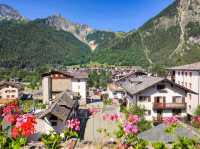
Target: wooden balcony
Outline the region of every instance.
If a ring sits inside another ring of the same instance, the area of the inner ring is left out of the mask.
[[[186,103],[154,103],[153,105],[153,109],[156,110],[171,109],[185,109],[186,107]]]

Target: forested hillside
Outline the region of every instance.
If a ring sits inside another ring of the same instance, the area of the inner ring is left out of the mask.
[[[85,63],[89,61],[90,54],[91,52],[89,46],[80,41],[69,32],[58,31],[53,28],[46,25],[40,22],[40,20],[37,20],[29,22],[22,21],[18,22],[14,21],[4,21],[0,22],[0,67],[4,67],[9,68],[9,67],[30,68],[35,68],[42,65],[46,64],[59,65],[69,65]]]

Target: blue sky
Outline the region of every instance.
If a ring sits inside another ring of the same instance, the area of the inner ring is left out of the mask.
[[[174,1],[172,0],[0,0],[0,3],[8,4],[16,9],[24,16],[30,19],[41,18],[54,14],[58,14],[59,13],[69,20],[79,23],[88,25],[94,28],[99,29],[104,29],[116,31],[127,31],[138,28],[140,26],[146,21],[157,14],[171,3]]]

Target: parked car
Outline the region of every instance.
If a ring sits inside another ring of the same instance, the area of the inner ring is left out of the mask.
[[[28,100],[33,98],[33,95],[31,94],[23,94],[21,98],[23,100]]]

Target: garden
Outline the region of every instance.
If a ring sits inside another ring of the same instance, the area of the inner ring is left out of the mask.
[[[175,137],[177,139],[169,144],[167,144],[161,141],[151,142],[147,140],[141,138],[138,134],[145,131],[150,129],[153,127],[152,123],[145,119],[145,111],[143,108],[132,105],[128,108],[123,108],[122,112],[114,113],[106,113],[102,114],[102,120],[112,124],[116,129],[112,132],[108,129],[103,127],[96,130],[103,138],[98,144],[92,143],[95,144],[95,148],[128,149],[169,149],[199,149],[199,144],[200,138],[190,138],[179,136],[176,132],[176,130],[185,126],[179,121],[178,117],[174,116],[165,118],[163,122],[166,127],[165,129],[165,133]],[[1,125],[0,140],[0,148],[7,149],[20,149],[27,146],[31,142],[30,137],[36,132],[37,118],[32,114],[24,112],[19,106],[18,103],[11,103],[2,109]],[[69,145],[74,147],[76,143],[68,144],[66,146],[66,142],[71,142],[71,140],[80,144],[81,140],[79,134],[81,128],[81,124],[79,119],[75,118],[66,121],[66,126],[61,133],[51,132],[47,134],[43,134],[39,140],[43,147],[49,149],[55,149],[64,148]],[[196,115],[192,120],[192,125],[197,128],[200,128],[200,116]],[[93,116],[101,112],[101,110],[94,108],[92,108],[87,111]]]

